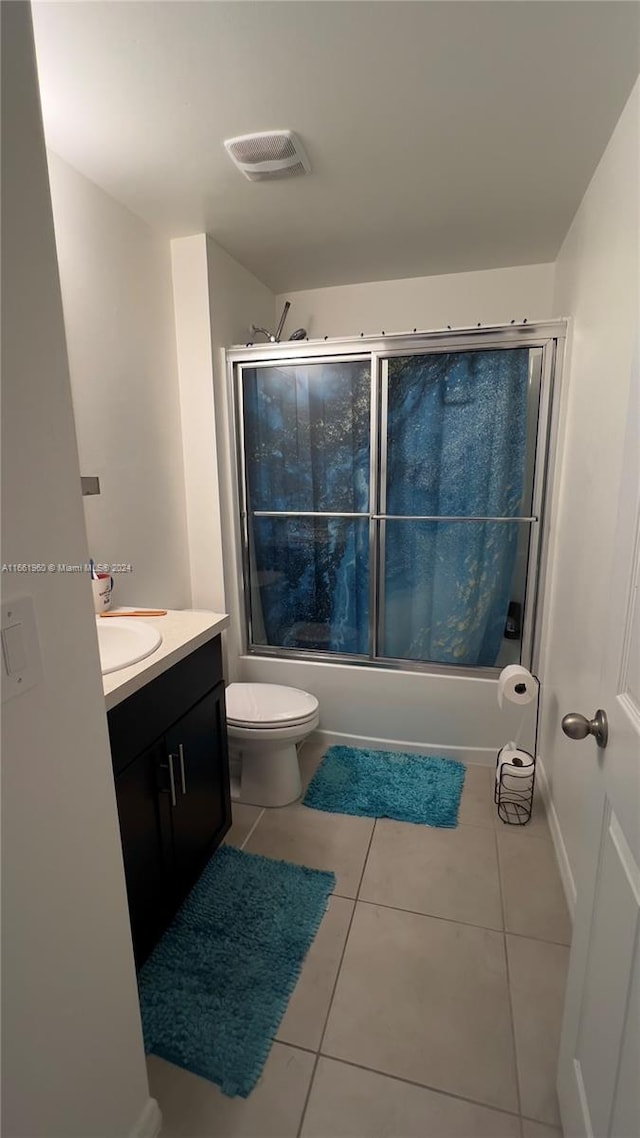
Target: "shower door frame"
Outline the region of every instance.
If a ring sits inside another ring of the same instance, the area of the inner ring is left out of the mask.
[[[380,586],[384,565],[386,521],[382,491],[386,484],[385,455],[386,449],[386,363],[390,358],[480,350],[539,349],[537,356],[530,355],[530,382],[538,387],[538,414],[535,435],[532,503],[530,515],[504,520],[504,524],[529,524],[529,536],[520,657],[525,667],[537,669],[539,601],[545,576],[549,533],[546,504],[555,458],[557,402],[567,331],[567,320],[553,320],[531,324],[525,323],[406,334],[258,344],[235,347],[226,351],[229,405],[236,451],[235,511],[240,520],[238,559],[240,595],[244,597],[244,619],[241,623],[242,654],[440,674],[495,679],[500,668],[399,659],[379,655],[384,616],[384,600]],[[255,511],[256,516],[345,517],[369,519],[369,654],[346,654],[258,644],[254,642],[251,592],[249,517],[244,430],[243,369],[319,364],[328,362],[370,362],[370,454],[369,513],[352,513],[308,511]],[[459,524],[493,519],[463,518]],[[434,522],[447,520],[436,516]]]

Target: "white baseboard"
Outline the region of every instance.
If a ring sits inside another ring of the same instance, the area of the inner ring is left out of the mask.
[[[427,753],[457,759],[466,763],[495,766],[497,749],[486,748],[458,747],[425,742],[420,744],[408,741],[359,736],[320,730],[313,733],[310,739],[320,740],[328,747],[332,745],[344,745],[369,749],[416,753]]]
[[[572,924],[574,919],[577,895],[576,887],[558,817],[552,798],[550,786],[542,760],[538,755],[536,763],[536,779],[539,787],[546,812],[564,892]]]
[[[157,1101],[153,1098],[149,1098],[146,1103],[133,1129],[130,1134],[130,1138],[157,1138],[160,1133],[162,1124],[162,1115]]]

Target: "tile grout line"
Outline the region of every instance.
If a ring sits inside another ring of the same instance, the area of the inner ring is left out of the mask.
[[[497,834],[504,832],[500,827],[495,824],[491,824],[474,821],[475,822],[458,820],[456,828],[462,827],[480,829],[487,831],[491,831]],[[552,836],[524,830],[528,840],[543,841],[552,843]],[[515,826],[511,825],[509,830],[516,830]],[[523,830],[525,826],[519,826],[517,830]],[[506,828],[509,824],[502,823],[500,824]],[[431,827],[434,828],[445,828],[443,827]]]
[[[520,1116],[522,1121],[523,1122],[531,1122],[539,1126],[542,1126],[552,1131],[557,1130],[560,1132],[561,1138],[563,1138],[561,1125],[557,1123],[553,1123],[548,1121],[535,1118],[530,1115],[524,1115],[524,1114]]]
[[[305,1096],[299,1124],[296,1133],[297,1138],[301,1138],[302,1131],[313,1086],[320,1056],[319,1052],[315,1052],[312,1070],[307,1091]]]
[[[368,859],[376,827],[377,818],[374,822],[366,852],[353,906],[343,946],[322,1029],[313,1067],[297,1133],[297,1138],[301,1137],[310,1098],[314,1083],[322,1047],[332,1007],[353,922],[355,915],[358,898]]]
[[[348,941],[358,902],[361,888],[378,820],[374,818],[371,832],[355,897],[353,899],[353,908],[347,932],[336,975],[336,979],[332,991],[318,1047],[318,1055],[320,1054],[330,1015],[337,986],[340,975]]]
[[[362,868],[356,893],[355,902],[356,904],[359,900],[363,881],[367,866],[368,860],[377,826],[378,819],[374,817],[373,821],[373,825]]]
[[[244,850],[245,846],[252,836],[259,823],[264,815],[265,811],[265,807],[262,807],[258,816],[255,820],[240,846],[239,849]]]
[[[479,1099],[473,1099],[443,1088],[434,1084],[421,1083],[403,1076],[359,1063],[327,1052],[315,1052],[311,1048],[274,1038],[272,1042],[286,1048],[319,1058],[324,1058],[337,1065],[346,1066],[369,1073],[400,1083],[433,1093],[448,1098],[516,1119],[522,1122],[531,1122],[538,1126],[544,1127],[552,1131],[561,1129],[556,1124],[528,1115],[522,1115],[513,1110],[491,1104]]]
[[[425,1090],[444,1097],[467,1103],[474,1106],[523,1121],[528,1121],[551,1130],[558,1129],[556,1124],[541,1120],[529,1115],[522,1115],[515,1111],[493,1105],[482,1100],[470,1098],[443,1088],[434,1084],[422,1083],[400,1075],[369,1066],[322,1051],[317,1053],[308,1048],[282,1040],[274,1039],[274,1043],[307,1054],[315,1055],[319,1058],[325,1058],[336,1064],[347,1066],[410,1086]]]
[[[498,874],[498,878],[504,930],[502,935],[505,961],[509,1015],[516,1080],[516,1093],[518,1108],[518,1114],[520,1118],[520,1128],[522,1133],[522,1109],[519,1068],[511,985],[509,961],[507,942],[506,915],[503,889],[498,835],[496,830],[495,835],[495,842]]]
[[[310,1047],[305,1046],[299,1043],[293,1043],[287,1040],[278,1038],[277,1036],[272,1036],[271,1041],[272,1045],[276,1045],[286,1047],[312,1056],[317,1057],[318,1053],[317,1051]]]
[[[364,898],[358,898],[359,903],[376,907],[388,909],[395,912],[403,912],[408,914],[447,922],[466,927],[478,929],[482,931],[487,931],[501,935],[505,930],[501,927],[482,925],[468,921],[453,917],[446,917],[436,913],[416,910]]]
[[[469,1098],[457,1093],[433,1084],[421,1083],[396,1074],[373,1067],[364,1065],[326,1052],[321,1052],[318,1056],[329,1060],[334,1063],[377,1075],[387,1079],[423,1090],[474,1106],[519,1120],[523,1117],[515,1111],[493,1105],[482,1100]],[[533,1119],[526,1119],[530,1121],[540,1121]],[[550,1126],[549,1122],[541,1124]]]
[[[552,941],[522,933],[515,933],[504,929],[504,914],[502,917],[503,927],[488,926],[474,923],[453,917],[446,917],[436,913],[414,910],[378,901],[358,897],[358,903],[392,910],[398,912],[404,912],[421,917],[425,917],[494,933],[502,935],[508,931],[509,935],[528,940],[532,940],[544,944],[552,944],[558,947],[566,948],[571,947],[563,942]],[[343,898],[349,900],[353,898]],[[340,896],[338,893],[333,895]]]

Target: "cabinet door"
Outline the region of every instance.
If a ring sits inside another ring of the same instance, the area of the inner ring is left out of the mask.
[[[169,816],[170,798],[164,740],[139,755],[116,779],[115,783],[130,917],[135,957],[138,966],[143,962],[169,920],[172,908],[171,863],[170,841],[171,827]]]
[[[220,842],[230,823],[230,800],[224,700],[224,685],[220,684],[199,702],[166,734],[166,745],[173,767],[176,795],[176,805],[172,812],[174,864],[180,880],[185,888],[195,881],[209,855]]]

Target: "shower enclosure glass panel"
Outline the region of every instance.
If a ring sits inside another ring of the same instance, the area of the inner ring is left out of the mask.
[[[251,511],[367,513],[369,508],[370,365],[368,360],[263,367],[243,370],[245,442],[249,504]]]
[[[387,373],[386,486],[386,512],[396,515],[483,517],[530,515],[532,480],[525,477],[526,469],[529,357],[528,348],[492,351],[474,351],[395,357],[388,361]],[[533,428],[537,426],[537,405]]]
[[[538,409],[538,384],[532,384],[529,348],[488,351],[441,352],[390,358],[386,363],[382,384],[380,512],[380,552],[379,657],[489,667],[520,659],[520,640],[529,539]]]
[[[523,346],[505,329],[483,347],[453,335],[446,345],[385,342],[371,351],[331,355],[330,349],[288,348],[288,358],[240,361],[236,369],[242,493],[243,550],[249,650],[276,655],[306,654],[387,665],[497,668],[521,660],[530,667],[543,488],[546,421],[553,362],[547,339]],[[540,477],[534,478],[538,441],[541,448]],[[538,428],[542,389],[545,425]]]
[[[246,368],[242,376],[242,394],[249,558],[251,639],[253,644],[352,655],[369,654],[369,603],[370,433],[371,374],[369,358]]]
[[[334,517],[270,517],[255,517],[252,528],[253,539],[251,609],[253,616],[253,639],[255,644],[368,657],[369,647],[369,547],[367,519],[345,519]]]
[[[393,519],[382,523],[384,538],[384,601],[381,607],[381,656],[393,659],[431,662],[462,666],[500,667],[520,660],[520,631],[513,617],[514,639],[504,638],[510,602],[518,606],[514,613],[523,613],[527,560],[517,557],[520,527],[510,522],[481,522],[468,520],[443,522]],[[529,523],[521,523],[528,537]]]

